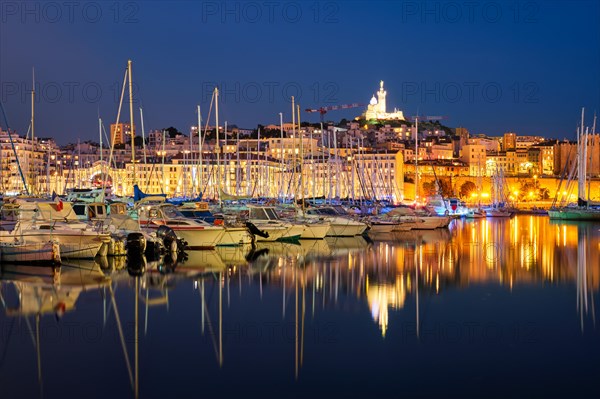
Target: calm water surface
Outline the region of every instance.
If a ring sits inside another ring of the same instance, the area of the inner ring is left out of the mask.
[[[66,264],[56,274],[45,268],[2,266],[0,360],[0,395],[4,398],[98,398],[233,397],[244,395],[271,397],[411,397],[436,396],[473,397],[600,397],[600,329],[598,292],[600,280],[600,224],[556,224],[544,217],[522,216],[508,220],[454,221],[448,230],[412,232],[360,238],[261,245],[249,254],[249,248],[193,252],[171,271],[163,262],[146,264],[142,274],[128,273],[124,258]]]

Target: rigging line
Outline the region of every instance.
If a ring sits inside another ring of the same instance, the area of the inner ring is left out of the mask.
[[[148,190],[148,187],[150,183],[150,181],[155,170],[156,160],[153,156],[153,161],[152,165],[148,178],[146,182],[146,190]],[[156,177],[158,180],[158,171],[156,171]]]
[[[11,147],[15,156],[18,169],[21,178],[27,195],[31,195],[30,194],[20,163],[19,158],[17,154],[15,145],[11,135],[11,131],[4,107],[2,102],[0,100],[0,108],[2,111],[3,118],[7,129],[7,133],[11,144]]]
[[[6,355],[8,351],[10,340],[13,334],[12,333],[15,322],[15,317],[11,318],[11,322],[8,331],[8,336],[4,345],[2,355],[0,358],[0,370],[1,370],[4,364],[6,357]]]
[[[109,137],[107,132],[106,131],[105,126],[103,121],[102,125],[102,129],[104,133],[104,137],[106,140],[106,141],[110,143]],[[112,161],[113,163],[113,165],[116,169],[116,160],[114,159]],[[107,162],[108,167],[110,167],[110,164]]]
[[[376,169],[375,165],[372,164],[372,168],[368,171],[372,172],[370,173],[371,177],[368,181],[369,184],[371,189],[372,195],[373,195],[372,199],[377,200],[377,196],[376,189],[374,185],[373,173],[373,169],[377,170]]]
[[[120,98],[119,104],[115,126],[115,130],[110,143],[111,145],[111,149],[109,155],[109,160],[108,165],[110,166],[113,158],[114,148],[117,130],[117,127],[119,123],[125,91],[127,79],[129,68],[126,68],[124,76],[122,90]],[[103,176],[103,182],[107,181],[106,180],[106,176]],[[105,190],[105,183],[103,183],[103,190]],[[132,147],[134,147],[134,143],[132,138]],[[126,134],[123,130],[122,134]]]
[[[122,348],[126,362],[128,372],[131,386],[133,387],[134,383],[133,374],[131,368],[131,364],[127,350],[120,318],[116,304],[116,300],[113,289],[112,284],[109,285],[109,290],[111,297],[111,301],[113,305],[114,312],[117,323],[117,327],[119,335]]]

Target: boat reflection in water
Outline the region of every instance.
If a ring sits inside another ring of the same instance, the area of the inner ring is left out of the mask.
[[[36,355],[37,374],[40,396],[43,396],[42,349],[41,333],[42,327],[42,317],[51,316],[57,320],[61,319],[66,312],[73,312],[76,308],[76,304],[83,292],[98,291],[108,286],[110,281],[93,261],[75,260],[77,267],[67,264],[57,267],[46,267],[0,264],[1,272],[0,299],[10,326],[5,337],[7,346],[14,335],[21,335],[14,329],[15,319],[22,320],[27,327]],[[51,368],[54,359],[46,359]],[[30,318],[34,320],[32,324]]]
[[[112,348],[103,344],[62,346],[64,358],[51,360],[83,384],[92,383],[89,376],[72,367],[113,351],[117,366],[101,370],[119,388],[116,396],[190,396],[197,393],[198,382],[204,381],[203,394],[230,396],[262,388],[268,396],[305,396],[328,383],[340,396],[436,396],[451,393],[455,396],[488,396],[492,385],[499,395],[543,396],[556,393],[586,396],[597,391],[595,379],[580,377],[577,387],[559,377],[562,367],[554,367],[558,361],[568,362],[575,373],[593,376],[600,367],[587,355],[600,353],[599,334],[595,321],[600,275],[600,233],[598,224],[550,222],[547,217],[528,215],[507,219],[455,221],[450,229],[400,232],[374,237],[374,241],[361,237],[339,238],[294,243],[262,242],[253,247],[218,248],[214,251],[189,251],[186,258],[124,264],[103,262],[73,268],[91,283],[63,302],[72,320],[86,320],[95,310],[105,320],[114,320]],[[62,268],[60,288],[54,274],[27,276],[29,288],[18,288],[25,292],[35,292],[34,279],[45,279],[47,287],[66,289],[65,281],[73,277]],[[107,306],[78,309],[73,303],[100,291]],[[554,383],[546,387],[526,377],[532,368],[548,375]],[[3,295],[17,279],[3,266]],[[509,362],[512,376],[502,385],[493,384]],[[438,384],[424,384],[422,379],[428,372],[442,377]],[[7,381],[19,380],[12,369],[3,368]],[[9,397],[18,387],[8,382]],[[470,374],[471,382],[464,384],[464,373]],[[265,384],[263,375],[268,375],[273,384]],[[39,306],[30,312],[43,312]]]

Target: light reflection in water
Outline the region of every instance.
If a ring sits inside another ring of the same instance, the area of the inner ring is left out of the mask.
[[[305,342],[305,336],[314,338],[314,331],[306,330],[306,324],[333,312],[352,312],[357,321],[364,314],[376,324],[372,327],[387,341],[399,313],[414,317],[418,336],[425,314],[422,301],[429,297],[443,299],[454,292],[480,286],[500,286],[509,291],[519,287],[572,286],[577,295],[571,298],[582,333],[595,330],[595,299],[599,290],[600,268],[600,239],[597,225],[584,223],[574,224],[553,224],[545,217],[522,216],[512,219],[456,221],[446,230],[400,232],[378,237],[374,242],[360,237],[302,241],[300,245],[283,243],[261,243],[255,248],[221,248],[215,251],[194,252],[164,275],[163,266],[148,264],[136,290],[132,278],[122,271],[123,259],[101,260],[95,263],[64,267],[58,277],[25,276],[7,265],[2,265],[2,302],[5,307],[5,318],[53,315],[57,312],[77,313],[75,302],[86,293],[102,290],[104,318],[117,317],[123,352],[121,357],[127,366],[134,390],[138,388],[137,353],[124,338],[119,313],[120,307],[112,290],[139,294],[144,328],[140,341],[151,337],[153,328],[160,328],[151,316],[153,311],[169,312],[171,308],[196,308],[198,326],[198,338],[210,341],[216,365],[223,366],[228,355],[227,340],[222,339],[224,324],[229,326],[239,300],[256,294],[262,307],[268,308],[267,300],[277,302],[277,318],[293,325],[291,349],[294,357],[294,377],[301,380],[303,366],[315,363],[315,358],[304,358],[305,349],[315,342]],[[191,288],[195,293],[197,302],[192,305],[175,301],[171,292]],[[64,307],[56,307],[56,300],[69,293]],[[42,359],[38,359],[40,385],[42,378]],[[5,295],[10,287],[17,292],[16,296]],[[276,297],[267,294],[276,291]]]

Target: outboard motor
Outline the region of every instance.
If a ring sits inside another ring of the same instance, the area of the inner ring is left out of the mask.
[[[161,225],[157,230],[156,234],[159,239],[162,240],[164,246],[167,253],[177,253],[183,250],[186,244],[183,240],[180,240],[172,229],[165,225]]]
[[[146,260],[144,254],[146,247],[146,237],[141,233],[134,232],[127,235],[127,267],[128,273],[132,276],[140,276],[144,274],[146,267]]]
[[[256,227],[253,223],[249,222],[246,222],[246,226],[252,235],[259,236],[264,238],[268,238],[269,236],[270,235],[266,232],[262,231]]]
[[[127,246],[127,255],[128,257],[132,256],[136,256],[140,257],[144,255],[146,248],[146,239],[142,233],[135,232],[128,234],[126,248]]]
[[[151,240],[147,240],[145,254],[146,258],[150,261],[154,261],[159,259],[163,249],[162,243],[159,241]]]

